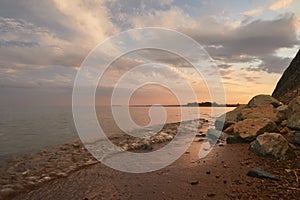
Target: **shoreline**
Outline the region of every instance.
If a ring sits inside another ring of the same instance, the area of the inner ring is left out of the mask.
[[[46,183],[35,189],[19,195],[13,198],[17,200],[30,199],[103,199],[189,199],[258,199],[262,200],[267,199],[286,199],[297,200],[300,193],[299,183],[296,182],[296,177],[293,173],[286,170],[287,169],[296,170],[300,163],[299,159],[282,162],[269,158],[260,157],[248,151],[248,144],[216,145],[206,158],[198,160],[198,152],[202,143],[195,140],[185,154],[172,164],[160,170],[141,174],[136,174],[126,173],[114,170],[100,163],[85,167],[72,173],[66,177],[62,177]],[[246,175],[249,169],[260,166],[281,178],[282,181],[254,178]]]
[[[12,198],[18,195],[27,193],[54,180],[67,177],[71,174],[77,171],[96,164],[100,164],[89,152],[83,145],[79,139],[65,144],[48,148],[39,152],[23,155],[18,155],[4,161],[0,168],[0,185],[2,186],[0,189],[0,199]],[[176,133],[178,126],[181,122],[165,124],[162,130],[157,134],[148,138],[148,140],[137,138],[123,134],[120,136],[114,136],[110,137],[111,141],[125,150],[136,152],[145,152],[155,150],[167,144],[173,138]],[[209,126],[208,121],[204,119],[199,119],[199,127],[197,128],[201,129]],[[188,120],[191,122],[198,120]],[[107,155],[104,157],[111,156],[112,155]],[[151,146],[151,149],[147,148]]]
[[[52,149],[52,151],[45,151],[23,160],[9,163],[7,170],[8,179],[3,179],[3,167],[1,170],[2,178],[0,179],[2,187],[7,192],[5,198],[2,192],[2,199],[89,199],[143,199],[147,198],[154,199],[267,199],[297,199],[300,194],[299,182],[296,181],[300,171],[300,151],[296,152],[298,157],[294,160],[282,161],[258,156],[248,150],[248,143],[230,144],[218,143],[206,157],[199,159],[199,151],[207,138],[205,134],[211,125],[207,123],[198,129],[198,134],[187,151],[176,161],[170,165],[160,170],[141,174],[132,174],[114,170],[95,160],[83,146],[77,142],[63,145]],[[247,176],[248,171],[257,166],[263,168],[279,177],[282,181],[277,181],[266,179],[255,178]],[[168,141],[152,144],[152,151],[163,147]],[[140,153],[150,152],[149,149],[137,149],[129,151]],[[165,124],[171,130],[177,123]],[[33,171],[26,169],[31,165]],[[10,187],[15,190],[8,193]],[[116,138],[116,144],[121,141]],[[13,173],[11,166],[16,171]]]

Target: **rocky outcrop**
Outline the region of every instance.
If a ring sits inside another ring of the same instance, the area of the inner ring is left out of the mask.
[[[291,101],[294,97],[300,96],[300,50],[289,66],[285,71],[283,75],[277,84],[277,85],[272,95],[274,97],[280,101],[286,104]]]
[[[217,130],[225,130],[229,127],[237,122],[247,119],[251,119],[266,118],[271,120],[277,123],[281,122],[280,121],[283,117],[279,115],[278,114],[279,111],[275,108],[281,105],[279,101],[272,97],[268,95],[257,95],[251,99],[247,105],[242,105],[229,112],[226,113],[217,118],[215,122],[215,126]]]
[[[222,124],[221,121],[225,119],[225,127],[219,126],[217,128],[227,134],[226,140],[227,144],[252,142],[249,149],[258,155],[270,157],[283,160],[294,158],[296,155],[293,150],[298,148],[299,144],[300,136],[298,133],[300,129],[300,97],[294,99],[289,105],[285,105],[269,95],[257,95],[251,99],[247,105],[239,107],[216,119],[220,121],[215,123],[218,125]]]
[[[299,96],[295,98],[288,104],[288,108],[287,113],[288,117],[293,114],[299,112],[300,112],[300,96]]]
[[[289,143],[281,134],[275,133],[265,133],[263,134],[258,136],[251,144],[249,150],[253,152],[258,155],[263,156],[269,157],[282,160],[293,159],[297,156],[296,155],[292,149],[290,147]]]
[[[274,108],[274,106],[270,104],[265,104],[267,105],[262,105],[255,107],[242,109],[239,115],[239,119],[241,120],[248,119],[255,119],[266,118],[278,123],[280,120],[278,117],[278,112],[276,108]]]
[[[262,134],[266,132],[279,132],[278,128],[275,123],[271,120],[266,118],[262,118],[260,119],[246,119],[235,124],[233,130],[233,135],[238,136],[242,139],[246,141],[253,141],[257,136]]]
[[[258,95],[252,98],[249,102],[247,106],[250,108],[260,106],[271,104],[272,105],[276,108],[280,106],[281,104],[282,106],[282,103],[276,99],[269,95],[260,94],[262,95]]]
[[[297,113],[293,114],[290,118],[289,116],[287,126],[292,129],[299,130],[300,130],[300,113]]]
[[[287,118],[288,118],[287,122],[287,126],[292,129],[299,130],[300,130],[300,96],[294,99],[289,103],[287,111]]]

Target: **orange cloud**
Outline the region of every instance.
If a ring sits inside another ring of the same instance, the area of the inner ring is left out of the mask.
[[[243,14],[247,16],[251,16],[262,13],[264,9],[263,7],[258,7],[258,8],[250,10],[244,12]]]
[[[292,0],[278,0],[271,5],[269,7],[270,10],[277,10],[289,8],[291,3],[294,1]]]

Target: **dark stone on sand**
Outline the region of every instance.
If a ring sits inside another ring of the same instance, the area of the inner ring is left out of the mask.
[[[79,148],[80,146],[81,145],[77,143],[73,143],[72,146],[75,148]]]
[[[208,193],[207,196],[209,197],[213,197],[217,195],[214,193]]]
[[[244,143],[248,142],[244,140],[240,137],[236,135],[231,135],[229,136],[228,136],[226,140],[227,144],[232,144],[243,143]]]
[[[247,176],[259,178],[271,179],[272,180],[281,181],[281,179],[277,176],[269,172],[268,172],[263,169],[259,167],[256,167],[252,169],[247,173]]]
[[[200,182],[197,180],[192,180],[188,182],[192,185],[196,185]]]
[[[151,145],[143,144],[140,146],[140,150],[144,150],[149,151],[153,150],[153,147]]]
[[[200,133],[202,134],[196,134],[195,138],[196,137],[206,137],[206,134],[204,133]]]

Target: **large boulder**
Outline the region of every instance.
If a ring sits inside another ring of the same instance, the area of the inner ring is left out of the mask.
[[[274,105],[268,104],[266,105],[262,105],[255,107],[250,108],[246,108],[242,109],[239,116],[240,120],[249,119],[255,119],[266,118],[278,123],[280,122],[280,118],[278,118],[278,113],[277,109],[272,106]]]
[[[291,101],[294,97],[300,96],[300,51],[299,51],[287,69],[286,69],[278,83],[272,95],[274,97],[280,101],[286,104]]]
[[[233,135],[238,136],[242,139],[246,141],[253,141],[257,136],[262,134],[266,132],[279,132],[279,130],[277,126],[272,120],[265,118],[261,118],[259,119],[246,119],[242,121],[238,122],[234,125],[233,134]]]
[[[283,104],[282,103],[273,97],[269,95],[268,95],[260,94],[262,95],[258,95],[252,98],[249,102],[247,106],[251,108],[259,106],[271,104],[272,105],[275,107],[278,107]]]
[[[297,156],[296,155],[295,152],[291,149],[289,143],[281,134],[275,133],[265,133],[263,134],[258,136],[251,144],[249,150],[253,152],[258,155],[282,160],[293,159]]]
[[[240,119],[241,111],[247,106],[243,105],[241,105],[239,106],[233,110],[226,113],[216,118],[215,125],[215,127],[216,129],[221,131],[224,130],[236,122],[242,120]]]

